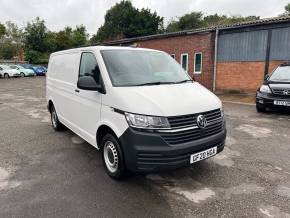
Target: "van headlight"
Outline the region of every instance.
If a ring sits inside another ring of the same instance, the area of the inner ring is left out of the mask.
[[[133,114],[125,112],[125,115],[128,123],[131,127],[140,128],[146,128],[150,129],[161,128],[170,128],[170,125],[167,118],[166,117],[150,116],[145,115]]]
[[[268,85],[262,85],[260,88],[260,92],[265,93],[269,93],[270,95],[271,91]]]

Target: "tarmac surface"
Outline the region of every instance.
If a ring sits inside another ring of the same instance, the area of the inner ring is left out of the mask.
[[[55,132],[52,128],[50,122],[50,116],[46,109],[45,92],[45,77],[31,78],[0,79],[0,217],[181,217],[290,217],[290,114],[265,113],[257,114],[254,106],[224,103],[228,134],[226,146],[223,152],[210,159],[197,163],[189,167],[165,173],[142,175],[133,175],[123,181],[118,182],[111,179],[107,176],[103,167],[100,153],[93,147],[69,130],[62,132]]]

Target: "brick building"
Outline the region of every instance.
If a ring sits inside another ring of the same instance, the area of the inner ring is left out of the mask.
[[[118,45],[125,46],[134,44],[139,47],[150,48],[165,51],[178,61],[182,66],[193,78],[212,90],[220,92],[226,92],[230,91],[241,92],[255,92],[258,87],[262,84],[265,74],[269,73],[281,63],[290,60],[290,17],[281,17],[279,18],[264,19],[250,22],[245,22],[233,25],[221,26],[169,33],[126,39],[117,40],[104,43],[106,45]]]

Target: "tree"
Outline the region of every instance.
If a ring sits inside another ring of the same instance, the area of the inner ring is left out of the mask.
[[[6,29],[4,25],[0,23],[0,39],[5,35]]]
[[[184,30],[200,28],[201,27],[203,27],[203,16],[202,12],[191,12],[191,13],[183,15],[183,16],[178,18],[178,20],[171,20],[166,29],[167,32],[172,32]]]
[[[56,51],[68,49],[73,47],[72,41],[71,38],[72,32],[72,28],[68,27],[65,27],[65,29],[56,33]]]
[[[260,19],[260,17],[254,16],[243,17],[241,16],[231,16],[229,17],[225,15],[220,15],[216,14],[205,16],[200,12],[193,12],[184,15],[176,20],[171,20],[168,25],[166,29],[167,32],[171,32],[184,30],[193,29],[204,27],[216,26],[221,25],[225,25],[237,23],[245,21],[248,21]]]
[[[180,17],[178,24],[179,29],[184,30],[188,29],[192,29],[199,28],[203,26],[203,18],[202,20],[203,15],[202,12],[192,12],[188,14],[183,15],[185,16]]]
[[[13,58],[17,53],[17,47],[14,43],[10,42],[5,41],[7,42],[3,43],[1,43],[0,46],[0,59],[4,59],[9,60]]]
[[[45,52],[46,50],[45,40],[47,36],[47,28],[46,28],[44,20],[40,20],[40,19],[38,16],[35,20],[27,24],[27,25],[25,29],[25,40],[24,38],[25,44],[25,49],[28,50],[33,50],[41,52]]]
[[[25,43],[24,49],[25,59],[30,62],[38,63],[40,61],[40,57],[39,54],[47,52],[47,48],[46,44],[47,40],[47,28],[46,28],[44,20],[40,20],[39,16],[35,20],[27,24],[25,31],[24,41]]]
[[[74,47],[83,46],[81,45],[86,45],[87,43],[88,36],[85,26],[81,25],[82,26],[76,26],[76,27],[72,32],[71,38],[72,42],[72,44]]]
[[[144,8],[140,10],[134,7],[131,2],[127,0],[123,0],[115,5],[110,9],[107,12],[105,16],[105,21],[103,25],[98,29],[97,34],[92,37],[91,42],[99,42],[121,38],[128,38],[147,35],[155,34],[160,32],[163,28],[163,17],[158,16],[156,12],[152,13],[149,9],[144,9]]]
[[[17,55],[17,53],[20,53],[22,49],[23,35],[23,31],[15,24],[9,21],[4,25],[0,24],[0,58],[5,59],[10,59]]]
[[[289,16],[290,14],[290,3],[289,3],[284,7],[285,11],[281,16]]]
[[[290,3],[288,3],[285,7],[285,10],[289,15],[290,11]]]

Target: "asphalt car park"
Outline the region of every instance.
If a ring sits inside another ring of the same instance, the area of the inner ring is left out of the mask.
[[[257,113],[254,105],[245,105],[225,103],[224,106],[228,135],[224,151],[212,158],[175,171],[144,175],[133,175],[126,179],[118,182],[111,179],[107,176],[103,167],[100,153],[94,148],[70,131],[56,132],[51,127],[49,114],[46,109],[45,92],[45,77],[34,77],[5,80],[0,80],[0,217],[290,217],[290,115],[286,113]]]

